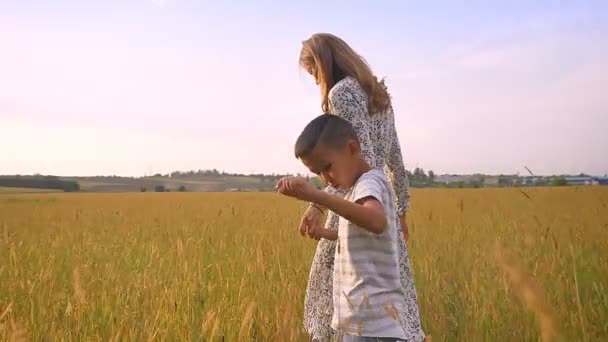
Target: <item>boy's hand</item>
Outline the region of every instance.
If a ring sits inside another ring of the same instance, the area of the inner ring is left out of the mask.
[[[284,177],[279,180],[276,185],[276,190],[277,192],[287,196],[296,198],[305,201],[314,201],[314,196],[319,190],[313,187],[305,178],[301,177]]]

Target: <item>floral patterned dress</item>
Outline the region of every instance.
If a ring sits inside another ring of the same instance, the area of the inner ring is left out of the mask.
[[[362,154],[371,167],[383,169],[391,182],[397,199],[397,210],[399,216],[403,215],[409,207],[409,189],[407,176],[403,163],[400,145],[395,129],[394,116],[392,108],[383,113],[368,114],[367,95],[355,79],[347,77],[336,84],[329,93],[329,104],[331,113],[347,120],[353,125],[361,143]],[[330,240],[320,239],[311,266],[305,300],[304,315],[304,327],[314,341],[326,341],[337,335],[330,326],[333,312],[332,287],[333,268],[336,243]],[[407,247],[402,234],[399,234],[400,264],[400,276],[405,295],[406,310],[403,314],[408,341],[424,341],[424,334],[421,327],[417,297]],[[330,211],[327,218],[326,227],[333,230],[338,230],[338,215]],[[326,191],[343,196],[346,192],[326,187]]]

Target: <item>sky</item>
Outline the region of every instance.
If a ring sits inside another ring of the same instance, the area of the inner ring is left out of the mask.
[[[537,174],[587,173],[601,175],[608,173],[608,3],[600,1],[444,1],[230,1],[143,0],[93,1],[0,0],[0,174],[109,175],[140,176],[177,170],[214,169],[243,173],[292,173],[308,171],[293,156],[293,143],[304,126],[320,112],[320,93],[312,78],[297,66],[301,42],[315,32],[331,32],[343,38],[366,59],[379,77],[386,77],[396,114],[396,124],[407,168],[423,167],[439,173],[525,173],[524,165]]]

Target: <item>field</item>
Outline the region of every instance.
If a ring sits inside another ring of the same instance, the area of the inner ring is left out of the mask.
[[[303,204],[268,193],[174,193],[74,194],[53,193],[49,194],[0,194],[0,339],[57,340],[203,340],[223,336],[225,341],[249,340],[270,341],[307,340],[301,329],[302,304],[309,267],[316,243],[298,237],[296,227]],[[436,341],[519,341],[558,340],[597,341],[608,338],[608,188],[602,187],[560,188],[448,190],[417,190],[413,192],[413,210],[409,215],[411,238],[409,246],[414,269],[425,331]]]

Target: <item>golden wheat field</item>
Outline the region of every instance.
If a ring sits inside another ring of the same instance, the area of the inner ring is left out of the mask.
[[[302,238],[295,232],[303,204],[268,193],[187,193],[51,194],[0,194],[0,339],[7,340],[210,340],[306,341],[301,327],[303,300],[310,263],[316,243]],[[414,190],[413,209],[409,215],[411,238],[409,243],[425,331],[436,341],[516,341],[561,340],[591,341],[608,340],[608,187],[451,190]]]

